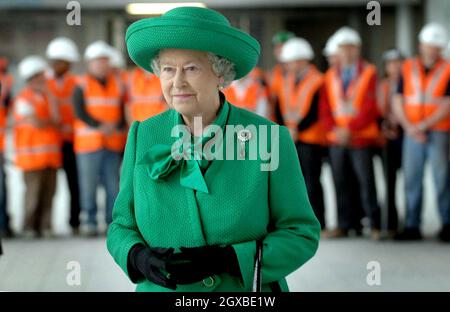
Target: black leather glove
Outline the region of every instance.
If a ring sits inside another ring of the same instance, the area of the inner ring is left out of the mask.
[[[150,281],[161,286],[175,290],[176,286],[174,282],[168,279],[164,271],[166,267],[166,262],[169,256],[173,253],[174,249],[172,248],[155,248],[147,247],[141,244],[134,245],[128,254],[129,266],[128,270],[132,281],[138,279],[138,277],[145,277]]]
[[[188,248],[182,247],[180,248],[181,252],[179,253],[170,255],[169,260],[166,264],[166,269],[169,274],[169,278],[177,284],[189,284],[197,282],[216,274],[227,273],[239,277],[241,276],[238,260],[234,249],[230,246],[223,247],[217,246],[206,246],[202,247]]]

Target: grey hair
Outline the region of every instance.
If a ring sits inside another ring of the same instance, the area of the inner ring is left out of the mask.
[[[236,76],[235,68],[235,64],[227,59],[210,52],[206,52],[208,58],[211,63],[214,73],[219,77],[223,78],[223,83],[221,83],[220,88],[225,88],[230,85]],[[160,67],[159,52],[152,60],[150,65],[155,75],[159,77],[160,73]]]

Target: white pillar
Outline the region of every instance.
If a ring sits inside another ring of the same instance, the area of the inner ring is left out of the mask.
[[[126,29],[124,17],[120,15],[118,15],[113,18],[112,23],[112,45],[120,51],[125,52],[125,35]]]
[[[416,35],[414,31],[413,15],[413,11],[411,6],[405,3],[401,3],[396,6],[396,47],[408,56],[412,56],[415,50],[414,43],[414,36]]]

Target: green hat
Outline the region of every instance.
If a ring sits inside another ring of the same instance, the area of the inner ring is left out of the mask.
[[[291,32],[282,30],[276,33],[272,38],[272,43],[275,45],[286,42],[288,40],[296,36],[295,35],[295,34]]]
[[[151,60],[156,56],[160,49],[170,48],[181,49],[197,50],[210,52],[227,59],[235,64],[236,79],[241,78],[250,72],[257,63],[260,53],[260,46],[257,40],[251,36],[231,26],[229,22],[222,14],[210,9],[195,7],[178,7],[167,12],[159,17],[141,19],[130,25],[127,30],[125,39],[130,58],[139,66],[152,73]]]

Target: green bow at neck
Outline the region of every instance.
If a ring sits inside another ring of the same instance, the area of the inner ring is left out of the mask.
[[[205,170],[209,166],[209,161],[203,152],[203,146],[212,138],[207,130],[207,134],[203,133],[201,137],[191,136],[190,144],[185,143],[181,145],[181,151],[179,146],[174,145],[158,144],[153,145],[145,154],[138,164],[148,164],[147,170],[152,180],[163,180],[180,167],[180,185],[189,188],[206,193],[210,193],[204,179],[202,170]],[[220,108],[216,118],[212,124],[221,128],[223,135],[229,112],[229,104],[225,99],[221,108]],[[180,126],[185,124],[180,113],[175,112],[176,125]]]

